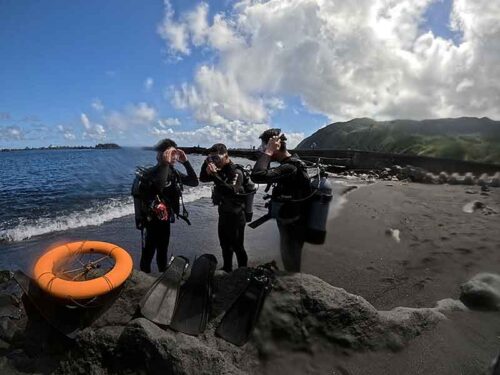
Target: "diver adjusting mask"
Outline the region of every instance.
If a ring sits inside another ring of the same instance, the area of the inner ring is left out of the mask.
[[[285,144],[284,144],[287,140],[285,134],[281,133],[281,129],[277,128],[273,128],[275,129],[269,129],[264,132],[259,138],[262,140],[261,144],[258,148],[257,150],[262,153],[266,152],[267,145],[270,139],[274,137],[279,137],[279,138],[282,143],[280,150],[283,150],[285,146]]]

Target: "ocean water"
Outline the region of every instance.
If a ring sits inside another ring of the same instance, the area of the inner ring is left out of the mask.
[[[26,240],[35,236],[87,226],[97,226],[114,219],[133,214],[133,204],[130,192],[136,166],[154,165],[156,152],[133,148],[124,148],[117,150],[68,150],[0,152],[0,242],[13,242]],[[187,203],[195,201],[203,197],[209,197],[211,193],[211,185],[202,185],[196,188],[186,187],[184,198]],[[197,174],[203,161],[202,155],[187,155]],[[250,162],[242,159],[236,161],[245,164]],[[178,169],[184,170],[181,164]]]
[[[155,164],[155,152],[135,148],[124,148],[119,150],[71,150],[0,152],[0,269],[19,269],[30,272],[34,263],[43,252],[60,243],[89,239],[111,242],[128,250],[137,265],[141,254],[141,233],[135,229],[133,217],[133,202],[130,193],[136,167]],[[192,260],[203,253],[211,253],[220,258],[220,249],[217,233],[217,210],[211,202],[211,184],[200,184],[197,188],[185,187],[184,197],[192,225],[188,226],[183,222],[175,223],[169,247],[169,255],[183,255]],[[279,238],[275,222],[271,220],[257,229],[246,228],[245,245],[251,264],[279,259]],[[345,181],[333,179],[334,198],[330,206],[330,218],[337,216],[346,198],[341,195],[347,185],[359,185],[359,181]],[[254,218],[258,218],[267,212],[263,201],[264,186],[260,185],[254,203]],[[187,155],[198,175],[203,159],[202,155]],[[253,165],[253,161],[233,157],[234,162],[244,165]]]

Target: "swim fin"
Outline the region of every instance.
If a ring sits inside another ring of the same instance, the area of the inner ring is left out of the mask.
[[[169,327],[177,331],[196,336],[205,330],[210,315],[213,277],[217,264],[217,259],[212,254],[205,254],[196,259],[192,267],[190,276],[186,282],[181,288],[174,315]]]
[[[176,303],[177,298],[181,281],[185,271],[189,264],[189,260],[181,256],[175,256],[170,262],[167,269],[152,285],[141,301],[140,306],[140,310],[142,315],[151,321],[159,325],[166,326],[170,324]]]
[[[247,286],[234,302],[225,314],[216,330],[216,335],[235,345],[240,346],[244,345],[247,341],[253,329],[257,322],[266,297],[272,289],[272,283],[274,279],[274,274],[270,269],[259,267],[251,272],[253,273],[249,277]]]

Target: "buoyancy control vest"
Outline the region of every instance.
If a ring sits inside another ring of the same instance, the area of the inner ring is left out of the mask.
[[[215,205],[222,206],[220,205],[230,206],[229,211],[232,211],[231,206],[235,211],[244,209],[247,223],[251,221],[253,216],[253,201],[257,190],[254,184],[250,178],[250,170],[239,164],[232,164],[233,168],[240,171],[243,177],[242,187],[241,191],[230,196],[221,192],[217,185],[213,187],[212,196],[212,200]]]
[[[326,226],[328,218],[329,206],[332,199],[332,188],[325,171],[319,166],[319,162],[315,167],[308,167],[302,160],[292,157],[284,162],[292,164],[297,168],[297,172],[294,178],[286,179],[275,184],[271,195],[270,206],[270,217],[278,220],[283,224],[290,224],[302,220],[306,227],[305,236],[305,241],[314,244],[323,244],[326,237]]]
[[[253,204],[255,195],[257,190],[256,186],[253,182],[250,177],[251,173],[251,170],[239,164],[235,164],[236,168],[240,170],[243,174],[243,192],[238,195],[243,199],[245,207],[245,212],[246,222],[251,222],[253,217]]]
[[[134,205],[136,228],[141,230],[149,222],[153,220],[154,216],[152,208],[152,203],[157,196],[168,205],[170,221],[174,222],[176,217],[183,219],[189,224],[188,215],[184,205],[182,196],[183,190],[183,184],[179,172],[174,168],[167,166],[157,166],[151,167],[138,167],[136,171],[131,193],[134,200]],[[182,215],[180,211],[181,204],[183,209]]]

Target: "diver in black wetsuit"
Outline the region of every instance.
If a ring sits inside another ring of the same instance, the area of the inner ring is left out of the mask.
[[[231,161],[228,155],[227,149],[224,144],[215,144],[209,150],[209,155],[206,161],[202,165],[199,179],[203,182],[214,182],[213,200],[214,204],[218,205],[219,218],[218,227],[218,234],[224,262],[222,269],[227,272],[232,272],[232,267],[233,253],[235,253],[239,267],[246,267],[248,258],[244,246],[244,233],[246,224],[245,209],[245,204],[243,199],[237,195],[244,192],[243,184],[244,180],[243,172]]]
[[[165,272],[167,265],[167,257],[170,235],[170,224],[175,221],[175,216],[183,218],[180,212],[180,200],[182,192],[182,185],[197,186],[198,180],[195,172],[183,151],[177,148],[176,142],[165,138],[154,147],[157,152],[157,165],[148,171],[147,178],[150,183],[148,195],[148,206],[152,208],[148,220],[144,222],[145,240],[140,262],[140,269],[145,272],[151,272],[151,263],[156,250],[156,258],[159,272]],[[175,169],[174,165],[178,161],[184,165],[187,175]]]
[[[292,272],[300,272],[302,248],[305,240],[307,216],[307,204],[301,200],[311,195],[311,185],[303,162],[296,156],[289,153],[286,146],[286,136],[278,129],[269,129],[260,136],[262,143],[259,149],[261,153],[253,169],[251,177],[254,183],[274,184],[271,201],[272,209],[279,212],[276,219],[280,235],[280,250],[285,270]],[[272,160],[281,163],[278,167],[273,168],[269,167]]]

